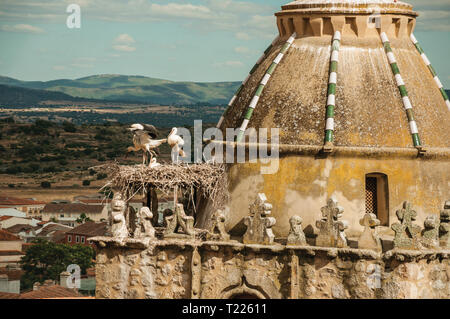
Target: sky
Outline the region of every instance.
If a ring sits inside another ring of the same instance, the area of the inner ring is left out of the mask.
[[[177,81],[242,81],[262,52],[278,33],[274,15],[287,0],[91,0],[0,0],[0,75],[13,77],[22,80],[34,80],[73,79],[96,74],[140,75]],[[415,34],[438,73],[445,87],[450,88],[450,66],[448,54],[450,50],[450,0],[408,0],[420,14]],[[81,28],[68,28],[66,22],[69,15],[66,11],[69,4],[78,4],[81,9]]]

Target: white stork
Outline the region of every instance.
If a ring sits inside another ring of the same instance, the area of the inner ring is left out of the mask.
[[[172,149],[172,161],[174,162],[178,162],[178,160],[175,160],[178,156],[183,157],[187,156],[186,155],[182,148],[183,147],[185,142],[184,141],[178,134],[177,136],[177,128],[172,128],[172,129],[167,139],[168,144],[169,144]]]
[[[141,124],[134,124],[128,129],[134,133],[133,140],[134,147],[128,147],[128,152],[143,150],[143,164],[144,166],[148,158],[148,154],[150,155],[149,166],[156,153],[153,151],[162,144],[168,141],[166,139],[156,140],[157,134],[157,130],[153,125]]]

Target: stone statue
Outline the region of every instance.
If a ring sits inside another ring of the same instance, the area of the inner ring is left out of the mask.
[[[243,244],[273,244],[275,237],[273,233],[272,228],[276,223],[276,219],[269,216],[271,215],[272,205],[267,202],[266,194],[260,193],[254,203],[255,204],[250,205],[250,216],[247,216],[244,221],[247,227],[247,229],[243,237]]]
[[[225,215],[224,211],[220,210],[218,210],[215,215],[214,219],[213,224],[210,231],[207,236],[207,239],[210,240],[229,241],[230,239],[230,235],[226,232],[225,227]]]
[[[116,192],[111,203],[112,212],[111,217],[111,232],[113,237],[118,238],[124,238],[130,236],[126,225],[125,212],[127,208],[125,200],[123,198],[122,194]]]
[[[421,243],[424,247],[429,248],[439,248],[439,220],[436,215],[430,215],[425,219],[424,224],[424,229],[421,234],[422,234],[422,239]]]
[[[360,225],[364,227],[364,230],[358,241],[358,247],[361,249],[369,249],[374,250],[380,252],[382,251],[382,247],[380,238],[378,236],[376,231],[376,227],[380,225],[380,220],[377,219],[375,214],[371,213],[366,213],[362,219],[360,219]]]
[[[194,223],[194,218],[185,214],[183,204],[177,204],[175,208],[175,212],[171,215],[165,217],[166,228],[164,232],[164,238],[174,238],[187,237],[189,238],[194,237],[195,234],[193,225]],[[179,232],[181,229],[182,233]]]
[[[301,246],[303,245],[307,245],[306,238],[302,228],[302,224],[303,220],[300,216],[292,216],[290,219],[290,230],[289,234],[287,238],[287,245],[297,245]]]
[[[327,206],[321,208],[322,215],[322,219],[316,222],[316,226],[319,230],[319,233],[316,239],[316,245],[323,247],[335,247],[342,248],[347,247],[347,240],[346,236],[345,231],[348,227],[348,222],[344,220],[339,220],[342,216],[343,212],[343,208],[338,206],[336,201],[332,198],[330,198],[327,203]]]
[[[153,214],[148,207],[142,207],[139,211],[137,217],[137,222],[136,229],[134,233],[134,237],[137,238],[154,238],[155,236],[155,230],[152,224],[152,223]]]
[[[440,243],[440,247],[448,249],[449,247],[450,249],[450,200],[446,202],[444,206],[444,210],[441,211],[440,216],[439,238]]]
[[[420,226],[412,224],[414,220],[415,221],[417,216],[417,212],[411,209],[411,205],[409,202],[405,201],[401,210],[397,210],[396,214],[398,219],[401,223],[395,223],[390,227],[395,231],[394,244],[394,248],[407,249],[420,249],[421,246],[419,240],[418,235],[421,230]]]

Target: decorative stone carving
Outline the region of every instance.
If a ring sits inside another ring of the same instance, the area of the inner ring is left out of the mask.
[[[276,221],[275,217],[270,217],[272,208],[271,204],[267,202],[266,194],[260,193],[254,203],[250,207],[250,215],[245,218],[244,222],[247,227],[247,229],[243,237],[243,244],[273,244],[275,237],[271,228],[275,225]]]
[[[439,236],[440,246],[444,248],[450,248],[450,200],[446,202],[444,206],[444,210],[441,211],[440,215],[440,219]]]
[[[175,210],[173,214],[165,217],[166,228],[164,232],[164,238],[191,238],[195,235],[193,226],[194,222],[194,218],[185,214],[183,204],[177,204]],[[182,233],[179,232],[182,231]]]
[[[361,249],[369,249],[381,252],[382,248],[381,241],[376,232],[376,227],[380,225],[380,220],[377,219],[375,214],[370,213],[366,213],[363,218],[359,221],[361,226],[364,226],[364,230],[358,241],[358,247]]]
[[[316,239],[316,246],[325,247],[335,247],[342,248],[347,247],[347,240],[346,236],[345,231],[348,227],[348,222],[344,220],[340,220],[344,211],[342,207],[339,207],[337,202],[332,198],[330,198],[327,203],[327,206],[321,208],[322,215],[322,219],[316,222],[316,226],[319,230],[319,233]]]
[[[207,239],[209,240],[228,241],[230,240],[230,235],[226,232],[225,227],[225,215],[223,211],[221,210],[217,210],[215,215],[214,218],[213,224],[210,231],[207,235]]]
[[[126,224],[125,213],[127,206],[122,194],[116,192],[111,203],[112,212],[111,217],[111,232],[113,237],[118,238],[125,238],[129,236],[129,233]]]
[[[440,225],[438,217],[435,215],[430,215],[425,219],[424,224],[424,228],[425,228],[422,232],[422,245],[427,248],[438,248],[439,246],[439,227]]]
[[[302,224],[303,220],[300,216],[292,216],[290,219],[290,230],[289,234],[287,238],[287,244],[290,245],[306,245],[306,238],[302,228]]]
[[[137,215],[137,218],[136,229],[134,233],[134,238],[154,238],[155,236],[155,230],[152,224],[153,213],[152,213],[148,207],[141,207]]]
[[[409,202],[405,201],[401,210],[397,210],[396,214],[398,219],[401,223],[395,223],[390,227],[395,231],[394,244],[394,248],[407,249],[420,249],[420,245],[418,235],[421,230],[420,226],[412,224],[414,220],[415,221],[417,216],[417,212],[411,209],[411,205]]]

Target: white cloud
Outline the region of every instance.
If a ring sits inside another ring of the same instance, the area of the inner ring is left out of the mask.
[[[235,35],[237,39],[242,40],[249,40],[250,38],[250,37],[247,33],[243,32],[237,32]]]
[[[13,26],[7,25],[5,25],[0,27],[0,30],[8,32],[12,32],[31,33],[37,34],[39,33],[43,33],[44,31],[43,29],[31,25],[25,24],[17,24]]]
[[[237,53],[249,53],[250,51],[250,49],[246,47],[237,47],[233,50]]]
[[[127,45],[113,45],[114,50],[124,52],[134,52],[136,49],[137,48]]]
[[[214,67],[219,67],[217,68],[224,67],[242,67],[245,65],[241,62],[239,61],[226,61],[224,62],[218,62],[213,64]]]
[[[136,42],[130,35],[126,34],[121,34],[115,38],[113,42],[113,49],[117,51],[126,52],[132,52],[136,50],[136,49],[132,44]]]
[[[130,44],[135,43],[135,41],[130,35],[126,34],[121,34],[115,38],[114,41],[115,43],[122,44]]]

